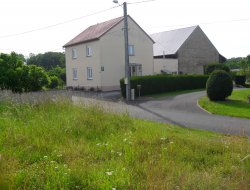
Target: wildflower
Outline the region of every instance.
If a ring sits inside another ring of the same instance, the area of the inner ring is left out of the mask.
[[[110,176],[113,174],[113,171],[107,171],[106,174]]]
[[[58,166],[55,166],[55,169],[58,169]]]
[[[67,168],[67,164],[62,165],[66,168]]]
[[[159,138],[162,140],[165,141],[166,139],[166,137]]]
[[[98,143],[97,145],[96,143],[96,146],[100,146],[101,144],[102,143]]]
[[[115,186],[113,189],[112,187],[112,190],[116,190]]]
[[[51,164],[55,163],[55,161],[50,161]]]
[[[111,150],[111,153],[114,153],[114,150]]]
[[[49,156],[44,156],[44,159],[47,159],[48,157]]]
[[[173,144],[173,141],[170,141],[170,144]]]
[[[123,139],[123,142],[126,142],[127,140],[127,138]]]
[[[62,154],[58,154],[60,155],[57,155],[57,157],[62,157]]]
[[[121,152],[117,152],[118,155],[121,156],[122,156],[122,153]]]

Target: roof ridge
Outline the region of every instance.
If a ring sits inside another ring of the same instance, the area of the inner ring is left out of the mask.
[[[196,29],[195,28],[199,27],[199,25],[195,25],[193,26],[192,26],[180,28],[170,30],[159,32],[151,34],[150,35],[158,34],[168,32],[172,32],[173,31],[187,29],[192,28]]]

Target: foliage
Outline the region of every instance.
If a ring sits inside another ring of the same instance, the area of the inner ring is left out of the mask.
[[[225,71],[221,70],[214,70],[216,71],[212,72],[209,78],[206,83],[207,95],[211,101],[221,101],[225,100],[225,98],[231,95],[233,88],[233,84],[231,76]]]
[[[56,76],[60,79],[59,83],[62,84],[66,84],[66,69],[64,68],[62,68],[58,66],[55,67],[48,71],[48,75],[51,76]]]
[[[208,75],[212,73],[213,71],[218,70],[223,70],[227,72],[230,72],[230,69],[227,65],[218,63],[211,63],[213,64],[209,64],[205,66],[205,74],[209,74]]]
[[[1,74],[0,79],[0,85],[1,89],[9,89],[13,91],[14,92],[20,92],[37,91],[42,89],[42,87],[48,84],[48,78],[43,68],[32,65],[25,65],[23,62],[23,57],[19,55],[14,52],[13,51],[10,55],[6,54],[0,54],[0,70]]]
[[[225,65],[227,65],[231,70],[234,69],[241,69],[241,62],[247,59],[244,57],[238,57],[236,58],[227,59],[227,62],[226,60]]]
[[[246,76],[244,75],[236,75],[234,78],[235,84],[244,86],[246,81]]]
[[[249,109],[250,111],[250,105],[248,102],[248,98],[247,98],[250,94],[250,90],[248,89],[241,90],[243,89],[239,90],[234,90],[232,94],[228,99],[227,101],[220,102],[216,102],[208,101],[210,100],[206,97],[201,98],[199,101],[199,105],[203,108],[211,113],[215,114],[231,116],[235,117],[248,118],[250,119],[250,114]]]
[[[27,64],[30,65],[34,65],[45,68],[47,71],[52,69],[58,66],[62,68],[65,68],[65,54],[60,52],[47,52],[43,54],[39,54],[37,55],[31,54],[29,58],[27,60]]]
[[[50,78],[50,82],[48,86],[50,89],[54,89],[58,87],[60,83],[60,79],[56,76],[53,75],[53,76],[48,77]]]
[[[238,189],[249,189],[250,169],[250,159],[242,161],[250,152],[249,140],[245,138],[218,134],[204,131],[192,130],[164,124],[132,119],[125,114],[117,115],[109,114],[97,107],[73,106],[70,102],[48,102],[36,105],[3,103],[0,104],[0,148],[1,159],[0,174],[0,189],[125,189],[225,189],[229,190]]]
[[[205,88],[207,79],[208,79],[208,76],[204,75],[150,75],[152,76],[132,77],[131,80],[131,89],[135,89],[135,93],[137,97],[139,95],[139,91],[137,85],[141,85],[140,95],[142,96],[150,94],[157,94],[161,93],[178,91],[183,90],[188,90]],[[124,97],[126,96],[125,89],[124,79],[120,79],[120,85],[123,98]]]

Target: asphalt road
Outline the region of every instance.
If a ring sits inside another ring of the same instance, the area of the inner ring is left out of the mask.
[[[152,100],[136,101],[132,103],[128,104],[122,102],[118,102],[99,100],[82,97],[72,97],[75,102],[89,102],[97,104],[102,104],[105,109],[112,112],[126,112],[132,117],[161,122],[166,123],[173,124],[184,127],[197,129],[206,130],[227,134],[242,135],[246,135],[250,136],[250,119],[234,118],[235,117],[222,116],[210,114],[203,110],[197,106],[197,100],[201,97],[205,95],[205,92],[195,92],[186,94],[168,97],[156,100]]]

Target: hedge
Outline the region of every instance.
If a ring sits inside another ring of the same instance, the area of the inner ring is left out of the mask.
[[[211,74],[213,71],[218,70],[223,70],[227,72],[230,72],[230,69],[227,65],[219,63],[214,63],[206,65],[205,66],[205,72],[203,73],[207,74]]]
[[[135,95],[138,96],[138,92],[137,85],[141,85],[140,95],[142,96],[152,94],[162,93],[169,92],[184,90],[188,90],[204,88],[205,90],[207,80],[209,76],[205,75],[149,75],[151,76],[132,77],[131,80],[131,89],[135,89]],[[121,92],[123,97],[126,97],[126,90],[124,82],[124,78],[120,80],[120,84]]]

